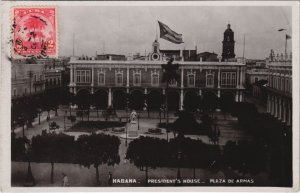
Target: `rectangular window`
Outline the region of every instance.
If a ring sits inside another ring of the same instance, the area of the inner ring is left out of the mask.
[[[159,84],[159,75],[157,74],[153,74],[151,78],[151,84],[154,86],[158,86]]]
[[[13,89],[13,94],[14,92],[13,96],[16,96],[17,94],[17,90],[15,89]]]
[[[91,74],[90,71],[86,71],[86,83],[90,83],[90,78],[91,80],[90,75]]]
[[[82,82],[80,80],[80,71],[76,71],[76,82],[78,83]]]
[[[116,74],[116,85],[122,85],[123,83],[123,74]]]
[[[24,89],[24,94],[27,94],[27,88]]]
[[[206,76],[206,87],[213,87],[214,85],[214,79],[213,81],[214,76],[211,74],[210,74]]]
[[[225,85],[226,83],[226,73],[222,73],[221,78],[221,85]]]
[[[235,87],[236,83],[236,73],[233,73],[232,76],[232,81],[231,79],[232,85],[234,85]]]
[[[90,83],[91,81],[91,77],[90,79],[91,74],[90,70],[76,70],[76,79],[77,83]]]
[[[105,74],[103,73],[98,73],[98,85],[105,85]]]
[[[222,72],[221,77],[221,85],[224,87],[231,87],[236,86],[236,72]]]
[[[80,78],[80,82],[83,83],[85,82],[85,71],[80,71],[80,75],[81,73]]]
[[[192,74],[188,75],[188,86],[193,86],[194,88],[195,84],[195,75],[190,75]]]
[[[34,76],[35,82],[37,81],[37,75]]]
[[[141,84],[141,74],[134,74],[133,79],[133,85],[136,86],[140,86]]]

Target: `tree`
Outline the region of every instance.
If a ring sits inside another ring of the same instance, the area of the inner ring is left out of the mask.
[[[172,57],[168,62],[167,64],[162,64],[163,73],[162,80],[162,81],[166,83],[166,93],[168,93],[169,85],[172,81],[175,81],[180,82],[180,76],[178,72],[179,66],[179,64],[172,64],[172,63],[174,60]],[[166,97],[165,101],[166,107],[166,125],[168,126],[169,122],[168,113],[168,97]],[[167,129],[167,141],[168,139],[168,128]],[[167,94],[165,95],[167,96]]]
[[[94,133],[90,135],[81,135],[78,139],[76,144],[77,156],[77,161],[79,164],[89,168],[92,164],[96,170],[96,182],[98,186],[100,183],[98,166],[105,164],[110,165],[119,164],[120,161],[119,150],[120,141],[118,137],[102,134],[96,134]]]
[[[168,142],[165,140],[156,138],[146,137],[141,136],[141,137],[132,141],[129,145],[126,155],[126,159],[129,159],[131,163],[133,161],[134,165],[140,168],[145,167],[145,181],[147,185],[148,179],[148,169],[151,168],[155,168],[159,166],[165,166],[168,161],[170,161],[169,155],[169,149]]]
[[[15,133],[11,133],[11,160],[14,161],[24,161],[26,157],[26,153],[25,144],[28,140],[27,138],[22,137],[16,138]]]
[[[266,168],[267,154],[266,149],[262,143],[258,141],[251,142],[245,141],[239,141],[238,143],[230,141],[229,140],[224,147],[224,162],[226,166],[229,166],[240,171],[245,175],[246,173],[250,173],[255,174],[260,171],[264,171]]]
[[[54,184],[54,163],[74,163],[75,161],[74,155],[75,149],[74,137],[60,133],[61,134],[49,133],[48,134],[38,135],[32,138],[32,148],[34,157],[34,161],[39,162],[51,163],[51,169],[50,182]]]
[[[36,37],[40,38],[43,34],[41,33],[37,33],[40,30],[46,29],[45,28],[47,24],[44,20],[37,16],[32,15],[32,16],[25,20],[24,25],[27,29],[29,29],[27,36],[30,38],[29,41],[33,38],[34,42]],[[37,29],[38,31],[36,31]],[[31,30],[33,31],[30,31]]]
[[[88,120],[89,120],[90,107],[92,103],[92,95],[87,92],[85,92],[81,91],[83,92],[79,94],[79,92],[76,96],[76,102],[75,102],[78,106],[79,112],[80,112],[82,113],[78,114],[82,116],[82,121],[83,119],[84,114],[87,114],[88,118],[87,116]]]
[[[196,168],[204,168],[206,169],[210,167],[212,163],[214,163],[220,160],[221,156],[219,147],[205,144],[200,140],[192,140],[192,139],[181,136],[170,140],[170,152],[172,155],[174,160],[178,159],[177,162],[177,167],[189,167],[193,168],[194,172],[194,179],[195,177],[195,172]],[[178,155],[180,151],[181,156],[179,158]]]

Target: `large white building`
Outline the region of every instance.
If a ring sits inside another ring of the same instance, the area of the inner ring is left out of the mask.
[[[269,69],[269,73],[268,77],[269,83],[267,89],[267,112],[280,120],[288,126],[292,126],[292,54],[286,54],[288,53],[282,54],[275,54],[272,49],[270,56],[267,60],[267,68]]]

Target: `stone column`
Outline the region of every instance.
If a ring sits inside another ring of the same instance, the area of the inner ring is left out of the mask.
[[[108,99],[108,106],[111,106],[112,104],[112,93],[111,88],[109,88]]]
[[[281,114],[282,116],[282,107],[281,100],[279,97],[278,102],[278,108],[279,106],[278,113],[278,119],[281,120],[282,119]]]
[[[92,78],[91,82],[91,85],[93,88],[94,84],[94,67],[92,67],[92,68],[91,74],[92,72],[91,80]]]
[[[184,86],[184,70],[185,69],[181,68],[181,88],[185,87]]]
[[[218,67],[218,88],[220,88],[220,67]]]
[[[290,105],[290,102],[287,107],[288,107],[287,111],[288,109],[287,123],[288,126],[292,125],[292,105]]]
[[[243,100],[243,94],[244,93],[240,92],[239,97],[239,101],[242,102]]]
[[[243,72],[243,70],[241,66],[240,73],[240,78],[239,82],[241,83],[239,83],[240,87],[242,86]]]
[[[74,71],[73,66],[71,63],[70,68],[70,85],[72,85],[74,81],[73,78],[73,69]]]
[[[239,84],[240,76],[240,71],[238,66],[237,69],[237,82],[236,80],[237,88],[241,87],[240,86],[240,82]]]
[[[183,89],[181,89],[180,94],[180,110],[183,110],[183,104],[184,98]]]
[[[276,96],[274,99],[275,110],[274,115],[275,118],[279,117],[278,116],[278,101]]]
[[[293,116],[292,118],[293,115],[292,112],[293,105],[292,107],[292,101],[289,106],[290,122],[290,125],[292,125]]]
[[[285,124],[286,120],[286,113],[287,115],[286,108],[286,103],[283,99],[282,104],[283,109],[282,122],[284,122]]]
[[[273,115],[274,115],[274,99],[272,95],[270,98],[270,114]]]
[[[75,86],[77,82],[77,77],[76,66],[74,66],[74,82]]]
[[[126,83],[126,87],[129,87],[129,67],[127,67],[127,71],[125,72],[127,72],[126,79],[127,80]]]
[[[235,96],[235,102],[239,102],[239,91],[237,89]]]

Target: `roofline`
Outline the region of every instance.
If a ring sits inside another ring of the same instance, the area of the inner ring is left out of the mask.
[[[168,62],[166,61],[150,61],[138,60],[126,61],[108,60],[72,60],[74,61],[70,61],[69,64],[96,64],[94,65],[101,64],[105,64],[120,65],[124,64],[125,65],[158,65],[165,64]],[[175,61],[174,63],[182,65],[219,65],[230,66],[228,65],[235,66],[246,66],[245,64],[236,62],[209,62],[191,61]]]

